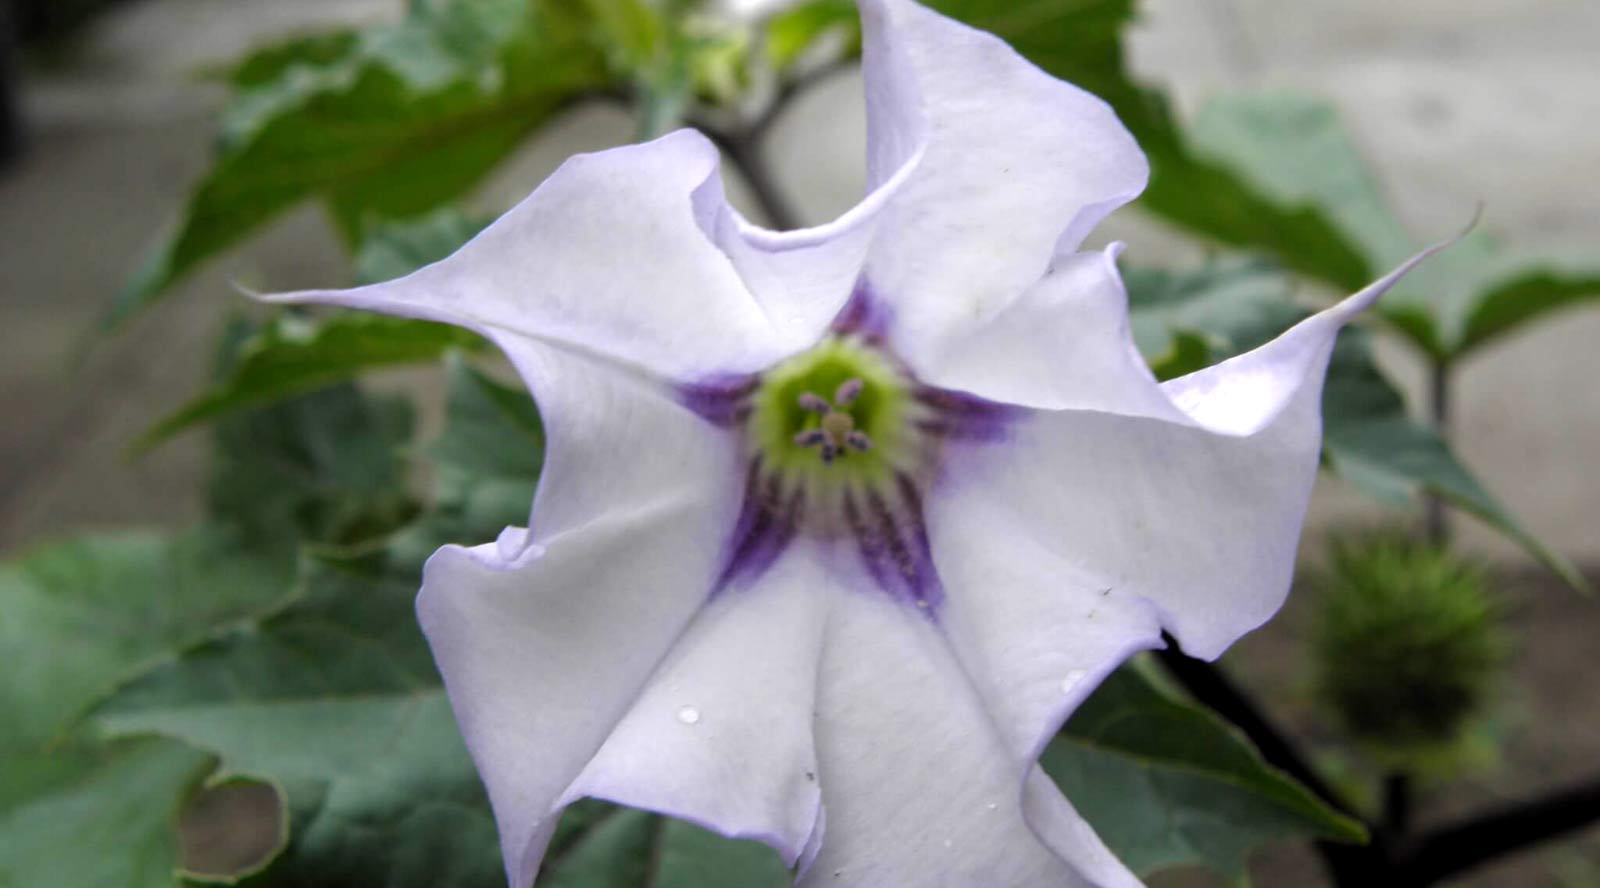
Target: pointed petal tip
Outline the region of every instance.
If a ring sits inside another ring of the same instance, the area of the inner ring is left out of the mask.
[[[1372,306],[1391,288],[1419,265],[1436,254],[1457,244],[1477,227],[1483,216],[1484,204],[1480,201],[1468,223],[1452,236],[1438,241],[1424,248],[1385,275],[1339,303],[1331,310],[1337,312],[1341,321],[1346,322]]]

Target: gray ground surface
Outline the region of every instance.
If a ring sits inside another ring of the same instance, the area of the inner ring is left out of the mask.
[[[123,335],[84,350],[93,321],[205,164],[217,92],[189,76],[196,67],[287,29],[396,14],[400,0],[147,0],[121,10],[28,80],[25,98],[32,125],[32,149],[21,165],[0,176],[0,412],[0,553],[81,528],[177,522],[195,514],[201,446],[183,439],[138,462],[126,462],[121,451],[149,419],[198,385],[217,323],[239,303],[226,284],[230,278],[275,289],[340,282],[345,268],[319,215],[303,210],[189,280],[169,302]],[[1486,226],[1531,253],[1587,253],[1599,263],[1600,101],[1600,4],[1589,0],[1314,0],[1158,0],[1133,45],[1140,68],[1173,88],[1190,111],[1217,90],[1300,87],[1335,98],[1390,189],[1403,218],[1424,238],[1455,230],[1480,200],[1487,204]],[[1582,563],[1600,565],[1600,348],[1600,310],[1545,325],[1482,354],[1460,377],[1459,445],[1466,458],[1536,534]],[[1503,719],[1508,742],[1502,766],[1438,796],[1423,807],[1428,818],[1555,784],[1600,765],[1600,683],[1583,679],[1598,667],[1596,607],[1517,567],[1519,554],[1488,534],[1467,526],[1464,541],[1507,564],[1521,648]],[[817,221],[850,205],[862,184],[859,82],[844,76],[816,90],[780,125],[774,160],[807,216]],[[500,207],[528,190],[566,154],[627,140],[629,124],[607,111],[582,111],[547,135],[484,189],[483,204]],[[1231,661],[1314,735],[1322,728],[1306,705],[1296,643],[1305,619],[1296,608],[1238,649]],[[1600,853],[1592,840],[1516,860],[1458,883],[1464,886],[1600,886]],[[1172,236],[1136,219],[1118,219],[1111,233],[1130,242],[1129,258],[1156,263],[1193,252]],[[1375,513],[1368,503],[1333,483],[1322,484],[1313,513],[1313,532]],[[1264,856],[1256,884],[1273,888],[1314,884],[1304,853],[1289,849]],[[1387,348],[1384,361],[1414,388],[1419,374],[1399,348]]]

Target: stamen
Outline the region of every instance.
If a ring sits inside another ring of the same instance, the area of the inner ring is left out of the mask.
[[[831,409],[827,401],[814,393],[808,391],[801,394],[798,398],[798,405],[803,409],[814,412],[824,414],[828,413]]]
[[[861,452],[866,452],[872,449],[872,442],[866,433],[859,430],[850,431],[846,439],[847,443],[853,448]]]
[[[863,390],[864,386],[863,380],[857,377],[853,377],[841,383],[836,390],[834,397],[834,405],[841,410],[847,408],[853,403]]]
[[[793,439],[795,444],[804,447],[812,447],[825,443],[826,439],[826,435],[821,428],[803,431],[797,434]]]

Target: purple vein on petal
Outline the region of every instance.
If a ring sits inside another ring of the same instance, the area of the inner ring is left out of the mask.
[[[1009,433],[1011,423],[1022,413],[1018,408],[986,400],[974,395],[926,386],[919,386],[913,395],[919,403],[929,410],[929,415],[915,422],[918,430],[931,436],[953,440],[988,442],[1004,439]]]
[[[804,510],[804,492],[797,488],[785,499],[780,476],[776,473],[764,473],[761,459],[752,460],[747,474],[741,507],[728,546],[724,566],[712,590],[714,596],[739,579],[755,579],[770,566],[796,536]]]
[[[690,410],[709,422],[720,427],[729,428],[736,426],[746,419],[750,410],[749,397],[759,385],[759,377],[752,375],[731,375],[726,377],[691,383],[682,383],[675,386],[679,401]]]
[[[849,299],[832,323],[832,331],[839,335],[855,335],[872,344],[881,344],[886,338],[890,324],[890,316],[887,308],[874,294],[869,284],[863,278],[856,285]]]

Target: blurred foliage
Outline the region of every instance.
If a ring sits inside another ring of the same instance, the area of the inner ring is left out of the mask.
[[[1257,187],[1283,201],[1318,206],[1357,247],[1370,268],[1380,270],[1397,265],[1419,248],[1384,200],[1376,173],[1367,166],[1330,103],[1297,94],[1231,95],[1210,102],[1191,128],[1197,147],[1239,169]],[[1412,271],[1379,305],[1376,313],[1430,359],[1448,364],[1552,311],[1600,299],[1600,267],[1555,258],[1532,259],[1511,255],[1489,235],[1474,230],[1454,246]],[[1347,287],[1347,282],[1324,278]]]
[[[1397,532],[1369,532],[1332,541],[1328,566],[1314,581],[1320,605],[1314,640],[1318,694],[1350,736],[1391,765],[1424,767],[1459,743],[1471,720],[1482,713],[1498,681],[1508,650],[1484,568],[1461,557]]]

